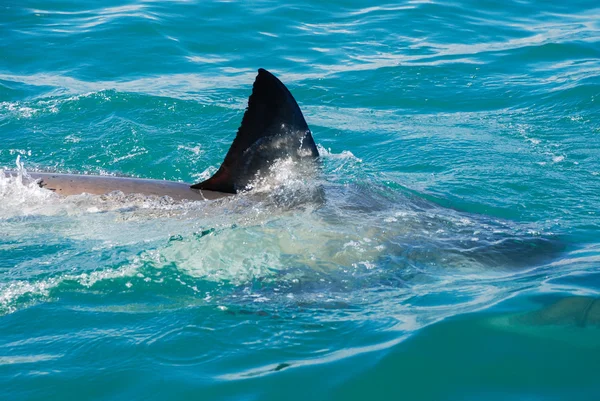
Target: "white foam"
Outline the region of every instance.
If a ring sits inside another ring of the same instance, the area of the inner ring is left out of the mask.
[[[18,280],[7,283],[0,284],[0,313],[10,313],[15,311],[15,303],[22,297],[27,296],[37,298],[48,298],[52,289],[67,281],[73,281],[84,287],[90,288],[99,281],[125,277],[131,277],[135,276],[139,265],[139,259],[135,259],[132,263],[117,269],[104,270],[74,275],[70,274],[33,281]]]
[[[362,159],[358,158],[350,151],[344,150],[340,153],[332,153],[331,148],[325,149],[321,144],[317,145],[320,156],[325,158],[340,159],[350,159],[358,162],[362,162]]]
[[[35,181],[31,180],[20,159],[20,155],[18,155],[16,161],[16,169],[13,173],[9,173],[0,168],[0,199],[2,203],[2,208],[0,208],[0,217],[11,217],[15,215],[25,215],[39,213],[43,213],[46,205],[57,199],[59,197],[52,192],[41,188]]]

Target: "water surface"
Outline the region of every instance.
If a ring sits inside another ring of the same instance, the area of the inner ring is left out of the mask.
[[[207,203],[174,203],[168,199],[118,195],[62,198],[14,179],[0,178],[0,381],[5,399],[209,399],[596,400],[599,393],[600,339],[593,301],[600,296],[600,73],[600,10],[596,2],[486,1],[372,3],[364,1],[315,2],[111,1],[25,1],[0,5],[0,168],[25,170],[107,174],[195,182],[215,173],[238,129],[257,68],[272,70],[291,90],[304,113],[322,155],[322,169],[316,177],[304,177],[283,160],[256,192]]]

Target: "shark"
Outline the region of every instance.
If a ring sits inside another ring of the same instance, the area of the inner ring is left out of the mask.
[[[285,158],[300,164],[314,163],[319,156],[318,150],[301,110],[291,92],[275,75],[260,67],[254,82],[243,119],[235,137],[220,167],[215,174],[206,180],[195,184],[162,180],[112,176],[34,172],[29,173],[27,179],[36,181],[39,186],[63,196],[83,194],[101,195],[120,190],[124,195],[135,194],[158,196],[170,196],[174,201],[192,200],[211,200],[226,197],[251,188],[252,182],[262,175],[268,174],[270,168],[277,161]],[[4,171],[8,175],[14,175],[15,171]]]
[[[82,194],[102,195],[117,191],[127,195],[139,194],[153,196],[167,196],[176,201],[195,201],[212,200],[231,196],[251,189],[257,178],[267,175],[279,159],[290,159],[299,165],[317,165],[320,156],[311,131],[297,102],[289,90],[275,75],[261,68],[256,76],[239,129],[219,169],[209,179],[194,184],[163,180],[126,177],[38,172],[30,172],[22,179],[34,181],[41,187],[64,197]],[[458,229],[454,233],[458,238],[438,259],[425,243],[412,250],[411,263],[478,264],[492,269],[506,265],[521,268],[548,258],[564,250],[559,241],[542,238],[522,238],[492,234],[487,246],[472,246],[470,242],[459,241],[467,235]],[[505,330],[545,336],[543,329],[551,333],[550,337],[562,335],[553,328],[600,329],[600,298],[574,296],[565,298],[535,311],[493,319],[492,324]],[[382,240],[391,255],[406,253],[401,239],[410,232],[420,232],[423,225],[429,230],[447,230],[452,220],[442,219],[448,212],[437,212],[439,208],[421,200],[414,205],[415,211],[422,211],[416,220],[404,218],[403,225],[406,233],[374,227],[370,237]],[[369,204],[368,194],[358,188],[354,191],[349,187],[349,203]],[[476,217],[477,227],[493,229],[497,223]],[[341,256],[332,257],[332,261],[343,265],[352,264],[352,254],[348,260],[342,260],[344,252],[340,252]],[[18,171],[3,171],[5,175],[15,176]],[[312,244],[308,237],[296,242]],[[305,289],[313,284],[304,280],[303,285]],[[436,242],[429,244],[433,247],[440,245]],[[298,254],[290,249],[289,254]],[[311,229],[310,238],[315,236]],[[368,260],[368,255],[360,255]],[[591,343],[597,345],[595,338]]]

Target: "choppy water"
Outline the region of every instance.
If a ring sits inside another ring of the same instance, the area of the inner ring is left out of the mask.
[[[0,168],[16,168],[17,157],[27,170],[113,174],[193,182],[216,171],[239,125],[257,67],[275,72],[297,98],[322,153],[322,172],[315,178],[298,177],[284,164],[274,173],[277,185],[268,192],[205,203],[174,204],[165,199],[121,196],[60,198],[12,179],[0,178],[0,382],[3,400],[152,399],[376,399],[597,400],[600,393],[600,318],[593,307],[557,313],[552,304],[600,297],[600,9],[595,1],[434,2],[420,1],[380,4],[365,1],[295,2],[134,1],[126,2],[4,1],[0,8]],[[550,320],[511,317],[546,309]]]

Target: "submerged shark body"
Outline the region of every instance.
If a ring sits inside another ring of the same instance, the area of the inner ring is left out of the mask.
[[[125,194],[137,194],[161,196],[168,196],[178,201],[185,200],[211,200],[231,195],[250,188],[253,181],[260,176],[268,173],[270,167],[279,159],[290,158],[295,161],[304,163],[313,162],[319,155],[310,130],[297,103],[292,95],[282,82],[266,70],[259,69],[242,123],[232,144],[219,170],[208,180],[192,185],[178,182],[120,177],[47,173],[29,173],[31,179],[36,180],[40,186],[63,196],[77,195],[84,193],[100,195],[119,190]],[[4,174],[15,175],[11,171]]]

